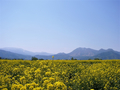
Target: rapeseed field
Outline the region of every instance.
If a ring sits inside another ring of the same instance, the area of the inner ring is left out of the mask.
[[[0,60],[0,90],[120,90],[120,60],[40,60],[35,61],[25,60]]]

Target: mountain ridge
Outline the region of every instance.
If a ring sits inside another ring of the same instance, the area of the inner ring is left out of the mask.
[[[10,51],[0,50],[0,56],[1,58],[14,59],[25,59],[30,60],[31,58],[31,56],[29,55],[24,55],[11,52]]]
[[[107,51],[96,55],[92,57],[92,59],[96,58],[103,59],[120,59],[120,54],[114,51]]]
[[[88,48],[84,48],[78,47],[80,48],[77,48],[71,52],[67,54],[69,54],[71,56],[93,56],[96,51],[96,50]]]
[[[101,49],[97,50],[89,48],[84,48],[78,47],[80,48],[77,48],[71,52],[67,54],[69,54],[71,56],[92,56],[105,52],[109,51],[113,51],[120,54],[120,52],[116,51],[112,49],[109,49],[111,48],[104,50],[106,49]]]
[[[14,53],[26,55],[32,55],[30,56],[39,55],[47,55],[45,56],[49,55],[53,55],[53,54],[45,52],[33,52],[19,48],[9,47],[4,47],[6,48],[1,48],[1,50],[9,51]]]
[[[105,50],[105,49],[96,50],[89,48],[83,48],[79,47],[81,48],[77,48],[71,52],[66,54],[67,53],[62,53],[54,54],[54,60],[55,59],[71,59],[72,57],[77,59],[79,60],[92,59],[96,58],[105,59],[120,59],[120,52],[116,51],[112,50],[114,49],[109,49]],[[4,58],[8,58],[12,59],[16,58],[17,59],[28,59],[30,60],[33,56],[38,58],[39,59],[52,59],[52,57],[53,55],[28,55],[15,53],[3,50],[0,49],[0,57]]]

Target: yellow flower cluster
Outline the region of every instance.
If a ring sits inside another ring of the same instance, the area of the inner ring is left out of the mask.
[[[120,60],[44,60],[40,61],[40,60],[35,61],[25,60],[0,60],[0,90],[120,90]]]

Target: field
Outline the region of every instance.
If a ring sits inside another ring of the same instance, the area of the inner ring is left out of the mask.
[[[40,60],[35,61],[23,60],[0,60],[0,90],[120,90],[120,60]]]

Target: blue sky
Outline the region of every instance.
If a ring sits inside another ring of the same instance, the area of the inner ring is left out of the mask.
[[[90,48],[98,50],[102,48],[105,49],[111,48],[115,50],[120,51],[120,1],[118,0],[0,0],[0,48],[7,47],[16,47],[35,52],[41,52],[56,53],[63,52],[68,53],[75,49],[79,47],[83,47]]]

